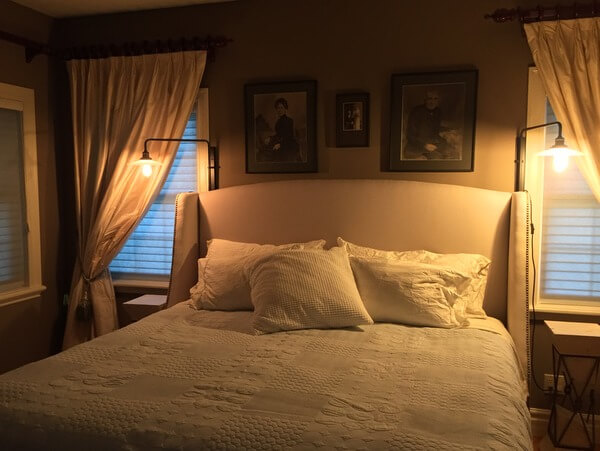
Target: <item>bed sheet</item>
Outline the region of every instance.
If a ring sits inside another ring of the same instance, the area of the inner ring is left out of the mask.
[[[297,331],[256,336],[251,332],[251,312],[220,312],[196,311],[186,302],[65,352],[0,376],[0,449],[117,449],[138,450],[161,449],[461,449],[531,449],[530,419],[524,396],[524,386],[509,334],[493,319],[475,321],[469,329],[440,329],[381,324],[350,329]]]

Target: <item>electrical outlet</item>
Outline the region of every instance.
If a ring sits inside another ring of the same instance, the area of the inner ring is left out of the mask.
[[[544,374],[543,387],[544,391],[554,391],[554,374]],[[564,375],[559,375],[557,382],[557,393],[564,393],[565,387],[565,380]]]

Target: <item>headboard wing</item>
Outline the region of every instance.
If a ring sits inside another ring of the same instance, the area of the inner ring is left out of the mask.
[[[531,374],[530,337],[530,326],[529,309],[531,292],[529,284],[530,280],[529,267],[531,245],[530,240],[531,215],[528,194],[524,192],[516,192],[512,195],[509,251],[507,307],[507,327],[515,343],[519,359],[528,382]]]
[[[167,297],[167,308],[189,298],[189,290],[197,281],[197,262],[199,254],[198,240],[199,220],[199,206],[197,193],[181,193],[176,196],[175,209],[175,224],[174,233],[173,254],[169,286]]]

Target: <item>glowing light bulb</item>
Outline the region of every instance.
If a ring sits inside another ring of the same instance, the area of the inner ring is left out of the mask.
[[[553,161],[553,170],[558,173],[564,172],[569,167],[569,157],[583,155],[579,150],[570,149],[565,145],[565,141],[563,137],[559,135],[555,140],[555,144],[550,148],[538,153],[539,156],[552,157]]]
[[[557,152],[553,157],[553,168],[555,172],[560,173],[564,172],[567,168],[569,164],[569,155],[565,152]]]
[[[142,166],[142,174],[147,178],[151,176],[152,172],[152,165],[148,163],[144,163]]]
[[[145,148],[140,159],[133,162],[132,161],[132,165],[140,167],[135,170],[141,170],[142,175],[146,178],[150,178],[153,172],[155,165],[158,169],[161,165],[161,163],[151,158],[149,153]]]

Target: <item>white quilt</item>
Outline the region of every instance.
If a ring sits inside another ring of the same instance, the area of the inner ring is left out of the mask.
[[[353,329],[292,331],[259,336],[251,335],[251,312],[223,312],[195,311],[185,302],[132,325],[55,356],[0,376],[0,449],[115,449],[138,450],[167,449],[408,449],[412,450],[531,449],[530,418],[525,402],[523,385],[509,335],[494,319],[475,321],[471,329],[416,328],[382,323]]]

